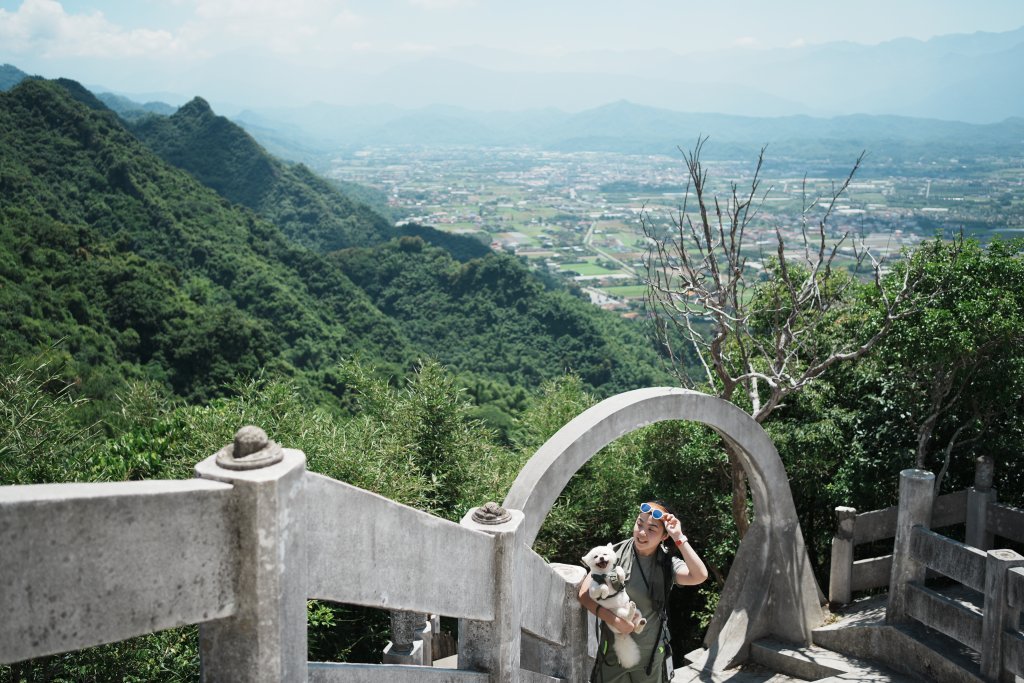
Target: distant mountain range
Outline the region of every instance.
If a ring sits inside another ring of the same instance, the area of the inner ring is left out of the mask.
[[[676,153],[677,146],[688,147],[701,135],[711,136],[707,154],[721,158],[748,158],[767,144],[773,157],[848,159],[866,149],[877,162],[1024,154],[1024,116],[1014,115],[992,123],[971,122],[1000,113],[1024,113],[1024,90],[1014,87],[1016,67],[1024,63],[1024,29],[1005,33],[946,36],[928,41],[902,40],[871,46],[840,44],[758,52],[763,61],[745,71],[742,54],[711,64],[709,55],[690,57],[688,75],[716,73],[723,81],[770,66],[768,73],[787,73],[800,91],[833,92],[836,80],[844,81],[844,97],[861,97],[863,102],[882,110],[862,81],[875,72],[874,86],[879,86],[892,75],[881,65],[887,61],[905,67],[902,84],[891,88],[905,98],[912,92],[936,92],[940,80],[947,91],[959,82],[965,91],[939,99],[971,108],[977,114],[960,121],[885,114],[858,114],[829,117],[802,115],[764,116],[682,111],[621,100],[574,113],[552,107],[485,111],[478,108],[448,105],[410,106],[322,103],[243,110],[232,118],[274,154],[320,167],[340,148],[392,145],[528,146],[563,151],[611,151],[627,153]],[[619,54],[602,52],[563,57],[561,63],[585,84],[585,68],[619,69],[618,77],[649,63],[651,78],[671,75],[677,54],[653,52]],[[436,66],[420,74],[419,82],[426,83],[445,75],[445,66],[475,60],[473,69],[513,76],[517,55],[496,50],[466,49],[441,62],[419,62]],[[160,102],[138,103],[121,95],[100,93],[100,100],[127,120],[141,120],[151,114],[171,115],[176,108]],[[8,64],[0,68],[0,90],[8,89],[27,74]],[[692,89],[704,104],[708,88]],[[458,91],[477,88],[471,78]],[[521,68],[540,68],[527,60]],[[949,61],[949,69],[936,66]],[[835,78],[825,78],[831,68]]]
[[[700,134],[712,137],[706,153],[718,158],[749,157],[768,144],[772,157],[815,159],[852,157],[867,149],[876,160],[901,162],[909,159],[1024,154],[1024,117],[1015,117],[990,125],[895,116],[857,115],[827,118],[805,116],[761,117],[685,113],[620,101],[574,114],[548,109],[513,112],[485,112],[437,106],[411,110],[380,106],[334,106],[322,104],[305,107],[242,112],[236,120],[265,144],[273,143],[278,154],[313,161],[310,149],[333,153],[339,148],[381,145],[427,145],[528,146],[565,151],[610,151],[626,153],[677,153],[677,146],[690,147]]]
[[[683,30],[677,50],[618,50],[613,46],[591,51],[541,56],[484,47],[467,47],[402,58],[368,54],[344,67],[305,68],[280,60],[268,61],[263,53],[228,52],[204,64],[202,69],[182,69],[151,89],[186,90],[177,97],[155,98],[150,94],[118,93],[139,101],[161,99],[178,104],[200,93],[221,112],[232,116],[245,109],[261,109],[289,102],[302,105],[317,99],[335,105],[364,106],[390,102],[412,110],[439,104],[480,111],[516,111],[550,108],[579,112],[620,100],[673,111],[767,117],[802,115],[828,117],[858,114],[887,115],[986,123],[1024,115],[1024,90],[1017,85],[1024,62],[1024,32],[1024,28],[1000,33],[951,34],[924,40],[901,38],[873,45],[837,42],[770,49],[730,47],[708,52],[689,52]],[[223,74],[243,72],[251,75],[241,79],[224,79]]]

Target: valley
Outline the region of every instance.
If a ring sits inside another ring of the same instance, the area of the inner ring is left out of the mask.
[[[686,180],[682,156],[604,152],[568,152],[529,148],[425,147],[366,147],[333,157],[327,175],[332,178],[373,187],[385,194],[392,211],[405,222],[434,226],[439,230],[476,237],[496,250],[516,254],[537,269],[576,284],[597,305],[634,318],[641,310],[644,296],[643,263],[648,244],[640,221],[658,234],[669,229],[683,202]],[[847,233],[868,245],[876,256],[897,259],[902,250],[938,233],[951,237],[961,230],[986,242],[996,236],[1010,237],[1024,230],[1024,165],[1018,157],[896,159],[870,153],[829,219],[829,233],[836,241]],[[750,229],[748,264],[758,270],[764,257],[774,255],[776,228],[791,248],[802,247],[801,226],[806,205],[811,227],[823,211],[812,202],[830,197],[834,185],[842,182],[855,160],[775,158],[767,151],[758,196],[765,196]],[[732,183],[748,191],[756,159],[709,159],[709,189],[720,198],[729,195]],[[697,210],[692,201],[686,211]]]

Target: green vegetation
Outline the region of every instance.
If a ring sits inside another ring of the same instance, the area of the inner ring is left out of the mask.
[[[635,387],[663,384],[668,379],[661,371],[653,346],[643,338],[638,326],[605,313],[561,290],[546,290],[529,269],[512,256],[493,254],[461,264],[444,251],[429,246],[416,237],[406,237],[375,249],[355,249],[338,252],[331,257],[387,316],[398,322],[412,343],[457,372],[490,378],[515,386],[532,387],[570,371],[578,375],[588,389],[603,396]]]
[[[344,358],[358,354],[398,364],[412,357],[398,329],[338,270],[308,250],[292,245],[274,226],[220,198],[186,174],[164,164],[124,129],[113,113],[86,108],[57,83],[31,80],[0,96],[0,148],[4,157],[0,182],[5,200],[0,207],[0,301],[6,314],[0,322],[0,339],[6,357],[23,357],[64,340],[59,350],[84,395],[108,401],[127,379],[155,379],[176,395],[197,401],[216,396],[236,375],[253,375],[264,369],[300,377],[305,385],[322,396],[334,384],[329,368]]]
[[[164,160],[188,171],[201,182],[231,201],[254,210],[273,223],[292,241],[322,252],[351,246],[373,244],[390,238],[396,233],[386,220],[363,204],[353,201],[302,165],[288,165],[270,156],[243,130],[225,118],[215,115],[206,102],[197,97],[169,117],[152,116],[141,119],[133,127],[134,132]]]

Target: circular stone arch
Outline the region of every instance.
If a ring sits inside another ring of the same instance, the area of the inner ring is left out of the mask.
[[[659,387],[625,392],[602,401],[575,417],[538,449],[518,475],[502,505],[524,512],[524,542],[531,547],[545,518],[572,476],[604,446],[636,429],[664,420],[688,420],[708,425],[733,446],[748,477],[754,505],[754,520],[741,542],[705,639],[707,668],[724,669],[746,659],[750,642],[769,635],[809,646],[812,629],[823,622],[823,597],[810,567],[785,470],[776,449],[766,432],[750,415],[723,399],[681,388]],[[702,511],[688,511],[691,518]]]

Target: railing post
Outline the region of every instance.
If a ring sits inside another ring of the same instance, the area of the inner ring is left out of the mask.
[[[234,616],[200,624],[201,681],[307,681],[306,566],[305,530],[302,492],[304,487],[305,457],[301,451],[282,448],[257,427],[242,427],[235,436],[234,442],[195,466],[197,477],[233,484],[235,525],[237,532],[237,604]]]
[[[522,644],[522,666],[532,671],[564,681],[586,681],[593,667],[594,657],[590,652],[591,643],[588,629],[591,615],[578,602],[578,588],[587,573],[583,566],[551,563],[549,567],[562,579],[563,592],[559,602],[563,607],[561,616],[562,638],[558,643],[545,641],[524,632]]]
[[[561,651],[558,673],[562,674],[560,677],[567,681],[583,681],[588,679],[594,660],[589,651],[590,643],[588,627],[589,613],[578,603],[578,594],[579,586],[586,574],[586,570],[580,566],[557,564],[551,564],[552,568],[566,581],[565,632],[567,636],[567,644]]]
[[[997,491],[992,487],[994,476],[994,460],[988,456],[981,456],[976,459],[975,479],[973,487],[968,490],[968,496],[966,516],[966,544],[988,551],[993,546],[993,534],[988,531],[987,524],[988,505],[997,501]]]
[[[422,637],[424,630],[430,628],[425,614],[421,613],[394,610],[390,613],[390,617],[393,640],[385,647],[382,661],[386,664],[429,665],[433,662],[429,650],[429,643],[425,643]]]
[[[850,602],[853,564],[854,558],[854,531],[857,513],[856,508],[840,506],[835,508],[837,528],[832,540],[829,591],[829,601],[833,604],[844,604]]]
[[[905,469],[900,475],[898,513],[886,617],[886,623],[904,623],[909,619],[906,608],[907,584],[911,582],[924,582],[926,571],[925,565],[912,557],[910,549],[911,532],[914,526],[919,525],[929,528],[935,494],[934,489],[934,473],[917,469]]]
[[[491,683],[518,683],[521,654],[521,622],[522,608],[518,582],[521,577],[517,571],[519,548],[522,544],[524,514],[517,510],[506,510],[493,502],[470,511],[460,522],[463,526],[490,534],[494,537],[494,621],[459,620],[458,665],[461,670],[488,672]]]
[[[983,647],[981,654],[981,675],[991,681],[999,681],[1002,673],[1002,655],[1003,633],[1008,628],[1018,629],[1019,610],[1010,608],[1007,597],[1007,586],[1008,572],[1010,568],[1024,566],[1024,557],[1011,550],[991,550],[987,553],[982,637]]]

